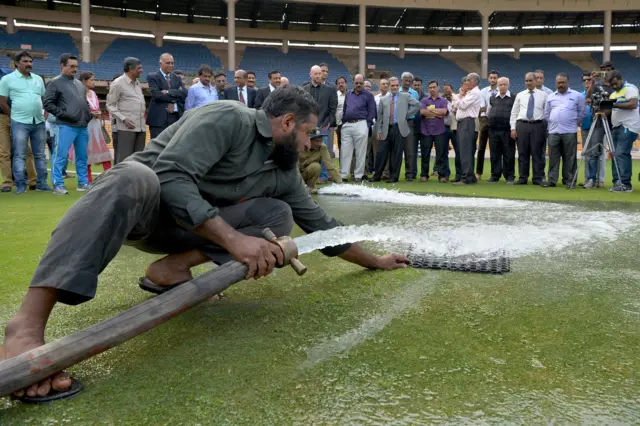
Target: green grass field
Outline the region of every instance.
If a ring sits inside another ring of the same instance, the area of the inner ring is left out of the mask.
[[[501,276],[418,270],[371,272],[315,252],[300,258],[310,270],[302,279],[285,269],[262,281],[240,283],[229,289],[222,301],[210,301],[118,347],[73,367],[70,372],[84,383],[86,390],[75,398],[43,406],[29,406],[0,398],[0,425],[35,424],[219,425],[330,424],[549,424],[631,424],[640,419],[640,385],[637,381],[640,355],[640,270],[637,253],[638,232],[634,229],[611,240],[595,240],[562,252],[532,254],[515,260],[512,273]],[[60,197],[32,192],[22,196],[0,193],[2,241],[0,248],[0,327],[15,313],[56,222],[80,195],[69,179],[70,196]],[[125,247],[101,276],[96,299],[77,307],[59,306],[54,310],[46,338],[54,340],[110,317],[151,297],[136,286],[147,264],[156,258]],[[450,184],[402,182],[394,187],[402,191],[541,200],[595,201],[578,204],[587,211],[640,213],[640,192],[614,195],[605,189],[589,190],[491,184],[457,187]],[[373,223],[395,212],[375,205],[369,213],[349,216],[349,204],[320,196],[319,203],[349,224]],[[447,207],[424,212],[446,215]]]

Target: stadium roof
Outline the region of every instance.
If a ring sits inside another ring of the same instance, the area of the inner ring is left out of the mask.
[[[295,3],[273,0],[239,0],[236,5],[236,26],[258,28],[322,31],[358,32],[358,7],[349,5],[335,5],[307,3]],[[446,10],[387,8],[369,6],[367,10],[367,32],[382,34],[433,35],[463,35],[481,30],[481,17],[475,10],[470,12]],[[226,25],[227,5],[223,0],[91,0],[92,13],[116,15],[124,17],[146,17],[153,20],[192,22]],[[604,17],[604,12],[567,13],[556,12],[494,12],[489,21],[491,32],[496,35],[577,34],[601,34]],[[24,7],[47,8],[51,10],[78,11],[81,0],[2,0],[3,4]],[[640,10],[633,12],[613,12],[613,33],[640,33]]]

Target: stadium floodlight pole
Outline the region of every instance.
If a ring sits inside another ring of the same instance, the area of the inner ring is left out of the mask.
[[[603,34],[604,35],[603,52],[603,62],[610,61],[611,59],[610,50],[611,52],[611,41],[612,19],[612,11],[607,9],[604,13]]]
[[[492,12],[485,10],[479,10],[479,14],[481,15],[482,19],[482,26],[481,49],[481,78],[488,78],[488,57],[489,35],[489,18]]]
[[[359,69],[359,74],[362,74],[366,78],[365,74],[366,68],[366,7],[364,4],[360,4],[359,7]]]
[[[81,57],[82,62],[91,62],[91,54],[90,31],[90,0],[81,0],[81,22],[82,44],[82,59]]]
[[[236,71],[235,48],[235,3],[239,0],[224,0],[227,4],[227,28],[228,50],[228,58],[227,69]]]

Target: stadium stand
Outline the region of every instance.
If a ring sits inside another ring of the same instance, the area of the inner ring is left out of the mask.
[[[250,46],[246,48],[240,63],[240,69],[255,71],[258,86],[264,86],[268,84],[267,74],[274,69],[280,70],[282,74],[289,78],[290,82],[296,84],[301,84],[309,81],[309,71],[312,66],[322,63],[326,63],[329,67],[329,77],[330,83],[333,83],[337,77],[343,75],[350,79],[351,75],[344,64],[332,56],[328,51],[307,49],[290,49],[287,55],[280,50],[275,48],[270,48]]]
[[[21,50],[21,46],[26,45],[30,45],[33,52],[49,53],[47,59],[34,59],[34,72],[43,76],[54,76],[60,74],[59,56],[64,53],[69,53],[78,54],[78,50],[71,36],[65,33],[27,30],[20,30],[11,36],[4,31],[0,31],[0,48],[17,50]],[[0,63],[0,66],[8,66],[10,61],[8,57]]]
[[[467,73],[459,67],[453,62],[439,55],[423,54],[407,54],[404,60],[395,55],[390,53],[381,53],[371,52],[367,54],[367,64],[376,66],[376,71],[389,71],[390,75],[401,76],[402,72],[409,71],[416,76],[420,76],[425,82],[434,79],[442,83],[447,82],[453,83],[458,88],[460,81]]]
[[[521,55],[520,59],[515,59],[509,55],[501,54],[489,54],[489,69],[494,69],[510,78],[511,91],[518,92],[525,89],[524,80],[525,73],[541,69],[545,71],[545,85],[555,91],[555,76],[562,72],[568,74],[570,81],[570,87],[575,90],[579,91],[583,90],[581,77],[582,73],[581,69],[570,62],[563,59],[553,54],[526,54]]]
[[[114,75],[122,72],[122,63],[124,58],[128,56],[134,56],[140,59],[144,68],[143,79],[145,79],[147,74],[157,70],[159,57],[163,52],[170,52],[174,57],[176,69],[180,69],[189,75],[196,75],[201,64],[209,64],[214,70],[222,68],[220,57],[212,55],[206,46],[196,43],[178,43],[168,42],[162,47],[156,47],[154,43],[148,40],[117,38],[108,47],[94,64],[82,64],[82,68],[94,72],[98,79],[111,79]]]
[[[633,57],[632,55],[627,52],[611,52],[611,60],[614,64],[617,70],[621,72],[624,78],[636,85],[640,85],[640,58]],[[602,53],[594,53],[592,56],[597,63],[599,64],[603,62],[602,57]]]

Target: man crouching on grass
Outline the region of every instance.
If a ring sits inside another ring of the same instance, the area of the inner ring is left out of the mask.
[[[43,345],[45,327],[55,303],[74,305],[88,301],[95,296],[99,275],[125,243],[146,252],[167,254],[149,266],[139,286],[154,293],[161,293],[192,279],[191,268],[209,261],[221,264],[234,259],[250,266],[245,279],[265,277],[283,260],[281,250],[261,237],[262,230],[268,226],[278,236],[288,235],[295,223],[308,233],[340,226],[340,222],[330,217],[312,199],[298,169],[298,152],[310,150],[309,135],[317,126],[318,107],[309,94],[299,87],[289,85],[275,90],[258,111],[234,101],[219,101],[190,111],[148,144],[144,151],[134,154],[97,179],[91,189],[69,209],[55,228],[18,313],[6,326],[2,358],[8,359]],[[407,267],[407,257],[393,254],[379,256],[369,253],[355,243],[321,249],[326,256],[336,256],[367,268],[387,270]],[[15,397],[46,397],[52,390],[64,392],[71,387],[73,379],[61,372],[16,393]]]

